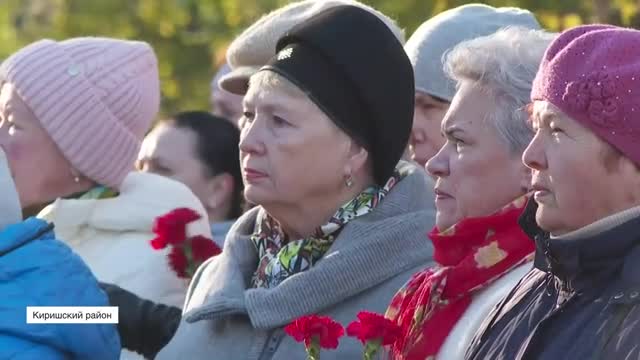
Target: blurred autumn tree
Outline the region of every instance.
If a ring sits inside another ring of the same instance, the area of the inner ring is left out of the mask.
[[[216,67],[224,59],[224,49],[235,36],[262,14],[290,2],[286,0],[0,0],[0,60],[24,45],[41,38],[65,39],[69,37],[93,35],[145,40],[153,46],[159,58],[163,98],[163,112],[168,113],[188,109],[208,109],[209,83]],[[527,8],[535,12],[540,20],[548,29],[557,30],[591,21],[621,23],[634,25],[638,22],[637,9],[639,0],[490,0],[485,2],[495,6],[517,6]],[[471,2],[459,0],[363,0],[398,20],[409,34],[431,16],[449,8]]]

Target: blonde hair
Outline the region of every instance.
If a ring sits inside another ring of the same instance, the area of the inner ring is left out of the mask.
[[[307,97],[305,93],[288,79],[281,75],[273,71],[264,70],[256,73],[249,80],[249,88],[256,87],[263,90],[274,91],[279,91],[295,98],[300,98]]]

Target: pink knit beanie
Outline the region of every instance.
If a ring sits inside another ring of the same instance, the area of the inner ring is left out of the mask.
[[[574,28],[563,32],[548,48],[533,84],[531,99],[548,101],[557,107],[570,117],[592,131],[602,139],[616,148],[635,163],[640,164],[640,31],[605,25],[588,25]]]
[[[57,42],[50,40],[42,40],[26,46],[4,61],[0,67],[0,84],[8,82],[14,85],[21,98],[29,107],[72,166],[83,175],[102,185],[117,189],[133,167],[142,140],[158,111],[160,96],[157,60],[151,47],[144,42],[86,37]]]

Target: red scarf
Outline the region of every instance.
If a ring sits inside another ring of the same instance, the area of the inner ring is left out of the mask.
[[[393,298],[385,316],[399,323],[402,330],[402,337],[391,349],[392,359],[421,360],[436,356],[450,332],[469,306],[474,292],[484,288],[517,266],[532,259],[535,247],[533,241],[519,228],[518,219],[523,211],[527,201],[526,195],[511,203],[491,216],[465,219],[446,231],[439,234],[435,228],[429,235],[435,248],[434,257],[439,266],[416,273],[410,280]]]

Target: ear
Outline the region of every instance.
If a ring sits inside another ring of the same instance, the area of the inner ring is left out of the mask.
[[[362,146],[356,142],[350,139],[350,145],[349,150],[348,159],[345,166],[345,175],[352,175],[361,172],[366,165],[369,158],[369,154],[367,150]]]
[[[234,185],[233,178],[230,174],[226,173],[221,174],[217,175],[208,180],[207,188],[206,201],[205,206],[210,209],[214,209],[224,204],[232,194]]]

